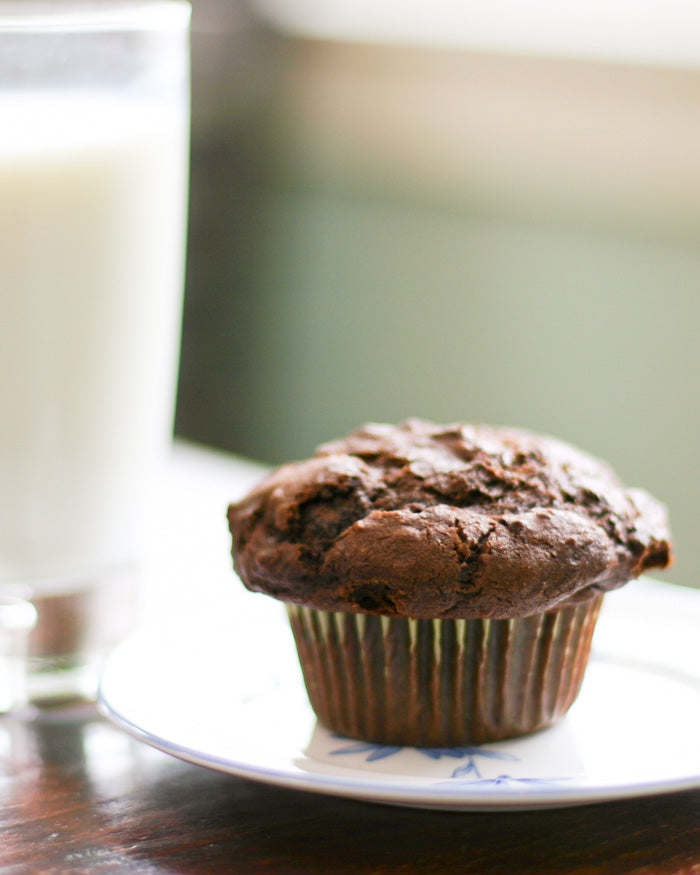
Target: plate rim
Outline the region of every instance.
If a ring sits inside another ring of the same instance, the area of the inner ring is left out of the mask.
[[[420,785],[399,783],[389,778],[379,781],[341,764],[338,769],[347,769],[349,774],[343,775],[306,771],[290,759],[284,767],[272,764],[268,768],[255,759],[227,756],[193,747],[162,735],[134,721],[128,714],[128,707],[121,709],[110,700],[110,680],[113,672],[120,670],[120,659],[148,643],[148,632],[144,630],[118,646],[108,660],[100,678],[97,707],[107,719],[136,739],[180,760],[222,773],[279,787],[369,802],[408,807],[457,811],[505,811],[567,807],[679,792],[700,787],[700,772],[669,778],[653,778],[608,785],[580,781],[574,786],[531,785],[525,786],[482,784],[443,784],[437,780]],[[594,650],[591,659],[597,662],[613,662],[620,667],[645,672],[653,671],[662,677],[700,689],[700,676],[661,664]],[[314,761],[301,747],[298,758]],[[311,721],[314,716],[308,701],[304,699]],[[281,686],[276,692],[289,692],[289,687]]]
[[[350,776],[346,777],[308,772],[296,767],[285,771],[242,762],[236,759],[205,752],[166,739],[137,725],[112,707],[105,696],[101,684],[97,706],[103,715],[134,738],[166,754],[185,762],[218,772],[273,786],[330,796],[404,807],[471,812],[522,811],[544,808],[562,808],[679,792],[700,788],[700,772],[682,778],[650,780],[602,788],[598,785],[579,784],[575,789],[540,787],[505,791],[494,786],[464,785],[447,790],[449,783],[434,782],[418,789],[409,790],[394,783]]]

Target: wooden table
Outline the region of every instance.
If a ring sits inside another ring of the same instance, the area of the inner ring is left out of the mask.
[[[510,873],[700,873],[700,790],[552,810],[490,813],[453,813],[389,807],[267,786],[181,762],[126,736],[89,707],[45,716],[34,721],[0,720],[0,872],[15,875],[22,873],[267,873]],[[151,563],[170,570],[168,583],[154,573],[146,605],[147,621],[181,611],[191,576],[210,546],[213,555],[225,539],[220,503],[243,489],[261,472],[240,462],[180,445],[174,459],[177,476],[168,477],[162,491],[160,522],[155,525]],[[204,584],[198,599],[216,598],[229,558],[212,556],[210,592]],[[213,521],[210,534],[196,528],[210,514]],[[180,536],[189,527],[199,533],[195,543]],[[673,739],[673,723],[669,716],[669,745]]]

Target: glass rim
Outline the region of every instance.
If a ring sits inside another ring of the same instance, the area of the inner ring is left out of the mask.
[[[49,33],[131,31],[184,30],[190,22],[191,6],[188,0],[91,0],[63,0],[57,3],[44,0],[0,0],[0,34],[35,33]]]

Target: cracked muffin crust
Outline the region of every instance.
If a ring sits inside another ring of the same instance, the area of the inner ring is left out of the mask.
[[[310,460],[282,465],[228,512],[235,569],[247,587],[286,601],[322,610],[429,619],[522,617],[582,601],[620,586],[649,569],[667,567],[671,558],[665,508],[643,490],[625,489],[606,464],[561,441],[520,430],[461,424],[443,426],[421,420],[410,420],[398,425],[368,424],[343,439],[322,445]]]

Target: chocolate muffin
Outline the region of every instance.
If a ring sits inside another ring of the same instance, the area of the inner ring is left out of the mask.
[[[606,464],[558,440],[520,430],[411,420],[397,426],[370,423],[341,440],[320,446],[312,459],[281,466],[228,512],[235,568],[246,586],[286,602],[311,703],[324,725],[343,734],[389,744],[452,746],[521,735],[552,724],[568,710],[580,688],[602,595],[653,568],[665,568],[671,560],[665,508],[642,490],[626,490]]]

